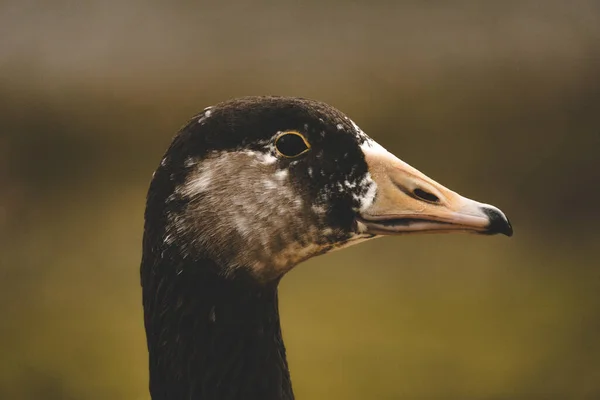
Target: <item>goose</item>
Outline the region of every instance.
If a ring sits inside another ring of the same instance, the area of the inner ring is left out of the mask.
[[[286,400],[294,399],[278,310],[278,284],[285,273],[306,259],[381,236],[432,232],[463,232],[512,235],[513,230],[505,214],[496,207],[466,198],[441,185],[393,155],[364,133],[355,122],[338,110],[322,102],[300,98],[262,96],[232,99],[205,109],[193,118],[177,133],[154,174],[147,194],[141,264],[141,279],[145,327],[149,359],[149,391],[153,400],[237,399]]]

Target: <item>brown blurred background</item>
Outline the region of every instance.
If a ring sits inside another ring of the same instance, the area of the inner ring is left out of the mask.
[[[281,286],[281,313],[297,399],[600,399],[600,81],[600,3],[596,1],[404,1],[204,2],[3,0],[0,6],[0,399],[147,399],[147,365],[138,274],[145,194],[153,170],[179,126],[204,107],[231,97],[254,94],[294,95],[324,100],[346,112],[370,135],[401,158],[464,195],[499,206],[510,216],[515,229],[514,238],[449,235],[385,238],[308,261],[287,275]]]

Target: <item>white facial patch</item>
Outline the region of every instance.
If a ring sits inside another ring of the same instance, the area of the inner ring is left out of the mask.
[[[272,180],[268,179],[263,181],[263,186],[264,184],[265,189],[269,190],[273,190],[278,189],[278,185]]]
[[[260,163],[265,165],[269,165],[274,163],[278,160],[277,159],[271,152],[265,152],[248,150],[243,152],[245,154],[249,156],[253,157],[254,161],[256,161]]]
[[[304,259],[319,252],[322,245],[318,245],[317,215],[309,207],[305,207],[301,194],[296,192],[290,182],[288,169],[278,169],[275,157],[265,152],[253,151],[221,152],[212,154],[192,167],[186,182],[175,190],[175,194],[189,206],[180,213],[169,217],[170,221],[167,233],[169,240],[182,237],[181,242],[192,241],[211,251],[210,256],[216,260],[227,260],[227,266],[231,268],[238,266],[249,267],[261,273],[282,273]]]
[[[281,181],[287,178],[289,174],[288,170],[284,169],[283,169],[276,171],[274,175],[276,180]]]
[[[365,212],[368,208],[372,206],[377,194],[377,184],[372,178],[369,172],[358,185],[366,189],[363,194],[359,196],[355,196],[355,198],[360,204],[358,211],[361,212]],[[377,142],[365,135],[366,137],[360,147],[367,160],[369,155],[383,155],[396,158]],[[358,131],[362,132],[358,126],[352,122],[354,126]]]
[[[193,178],[188,182],[186,184],[181,192],[183,195],[188,196],[201,193],[209,190],[213,176],[215,172],[213,169],[200,167],[198,173],[194,174]]]
[[[358,183],[358,187],[363,188],[361,195],[353,195],[354,199],[359,202],[359,208],[354,211],[362,212],[366,211],[373,203],[375,199],[377,191],[377,185],[368,171],[364,178]]]

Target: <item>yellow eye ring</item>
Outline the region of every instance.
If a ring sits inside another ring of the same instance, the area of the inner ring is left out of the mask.
[[[274,139],[274,145],[275,149],[279,155],[285,158],[295,158],[309,151],[311,147],[310,144],[305,137],[301,133],[294,131],[286,131],[281,133]]]

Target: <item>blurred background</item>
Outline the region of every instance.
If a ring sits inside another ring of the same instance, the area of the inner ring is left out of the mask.
[[[443,184],[467,196],[496,205],[509,214],[516,232],[514,238],[461,235],[431,235],[384,238],[311,260],[293,270],[281,284],[281,314],[297,399],[600,399],[600,53],[600,4],[596,1],[359,1],[249,2],[147,1],[3,0],[0,7],[0,399],[147,399],[147,356],[142,316],[139,268],[145,194],[152,173],[177,129],[200,109],[231,97],[256,94],[295,95],[323,100],[346,112],[372,137],[403,159]]]

